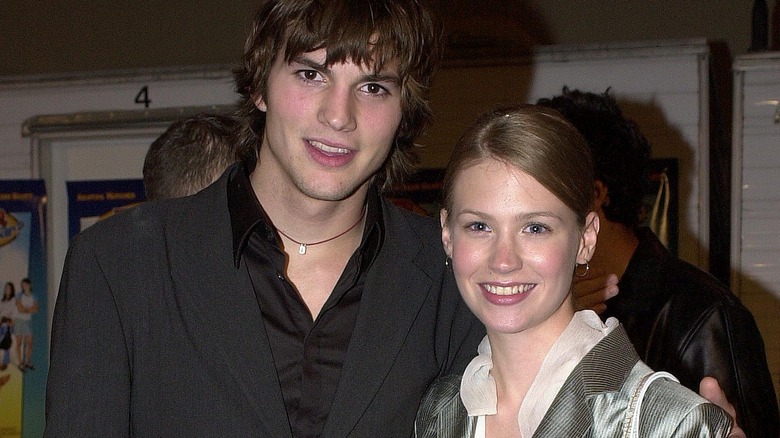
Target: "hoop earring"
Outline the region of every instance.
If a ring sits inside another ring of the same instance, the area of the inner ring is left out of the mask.
[[[578,263],[575,266],[575,273],[574,271],[575,276],[580,278],[585,277],[588,273],[590,268],[588,262],[586,262],[582,264]],[[584,266],[584,271],[580,268]]]

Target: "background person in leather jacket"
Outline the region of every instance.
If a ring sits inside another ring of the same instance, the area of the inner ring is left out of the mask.
[[[639,227],[646,181],[645,172],[650,156],[650,145],[634,122],[625,118],[613,97],[564,88],[562,95],[540,100],[539,104],[557,109],[578,128],[590,145],[596,168],[595,197],[601,228],[589,275],[574,285],[579,305],[599,311],[603,320],[613,315],[624,325],[631,341],[643,360],[653,369],[671,372],[686,386],[697,392],[703,376],[714,376],[736,410],[736,420],[748,437],[779,437],[780,429],[777,400],[767,363],[763,341],[751,313],[725,286],[711,275],[671,254],[649,228]],[[615,281],[615,274],[619,280],[619,293],[604,302],[606,283]]]

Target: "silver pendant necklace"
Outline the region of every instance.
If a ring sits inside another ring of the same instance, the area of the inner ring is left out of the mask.
[[[356,227],[362,220],[364,216],[365,212],[365,207],[364,207],[357,221],[344,231],[330,238],[315,242],[311,243],[307,243],[301,242],[293,238],[279,229],[277,227],[277,230],[280,234],[288,239],[294,243],[299,245],[298,253],[301,255],[305,255],[308,247],[318,245],[329,242],[338,238],[344,235]]]

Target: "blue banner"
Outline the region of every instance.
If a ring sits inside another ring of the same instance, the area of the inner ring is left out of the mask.
[[[48,339],[45,213],[45,186],[43,180],[0,180],[0,282],[3,287],[3,295],[0,304],[0,437],[39,437],[43,435],[45,416],[45,387],[48,368]]]

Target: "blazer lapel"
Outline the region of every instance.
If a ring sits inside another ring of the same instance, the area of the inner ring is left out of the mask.
[[[582,436],[590,429],[591,417],[591,410],[586,399],[586,393],[581,373],[581,368],[577,366],[562,387],[533,436],[535,438],[573,437]]]
[[[431,278],[416,263],[416,256],[410,260],[410,254],[418,254],[422,247],[418,239],[404,238],[407,234],[397,231],[388,230],[382,248],[366,280],[361,306],[349,347],[341,378],[323,435],[343,437],[348,435],[372,401],[393,364],[406,339],[408,333],[432,285]],[[385,219],[385,224],[392,223]]]
[[[180,309],[189,334],[199,340],[196,345],[203,350],[200,354],[211,359],[214,375],[233,383],[231,389],[242,395],[246,403],[255,413],[266,430],[265,436],[292,437],[267,335],[246,266],[243,260],[238,268],[233,263],[231,227],[224,199],[225,186],[218,184],[197,196],[209,196],[212,213],[203,209],[204,202],[197,203],[195,211],[183,214],[185,219],[173,233],[177,233],[171,246],[171,275]],[[199,217],[197,224],[192,221],[192,217]]]
[[[596,406],[602,395],[619,392],[639,358],[633,349],[622,326],[618,326],[595,346],[577,365],[564,383],[533,436],[533,438],[590,436],[593,431],[594,410],[607,408],[605,406]],[[621,407],[613,404],[623,402],[609,398],[607,402],[612,409],[619,411]]]

